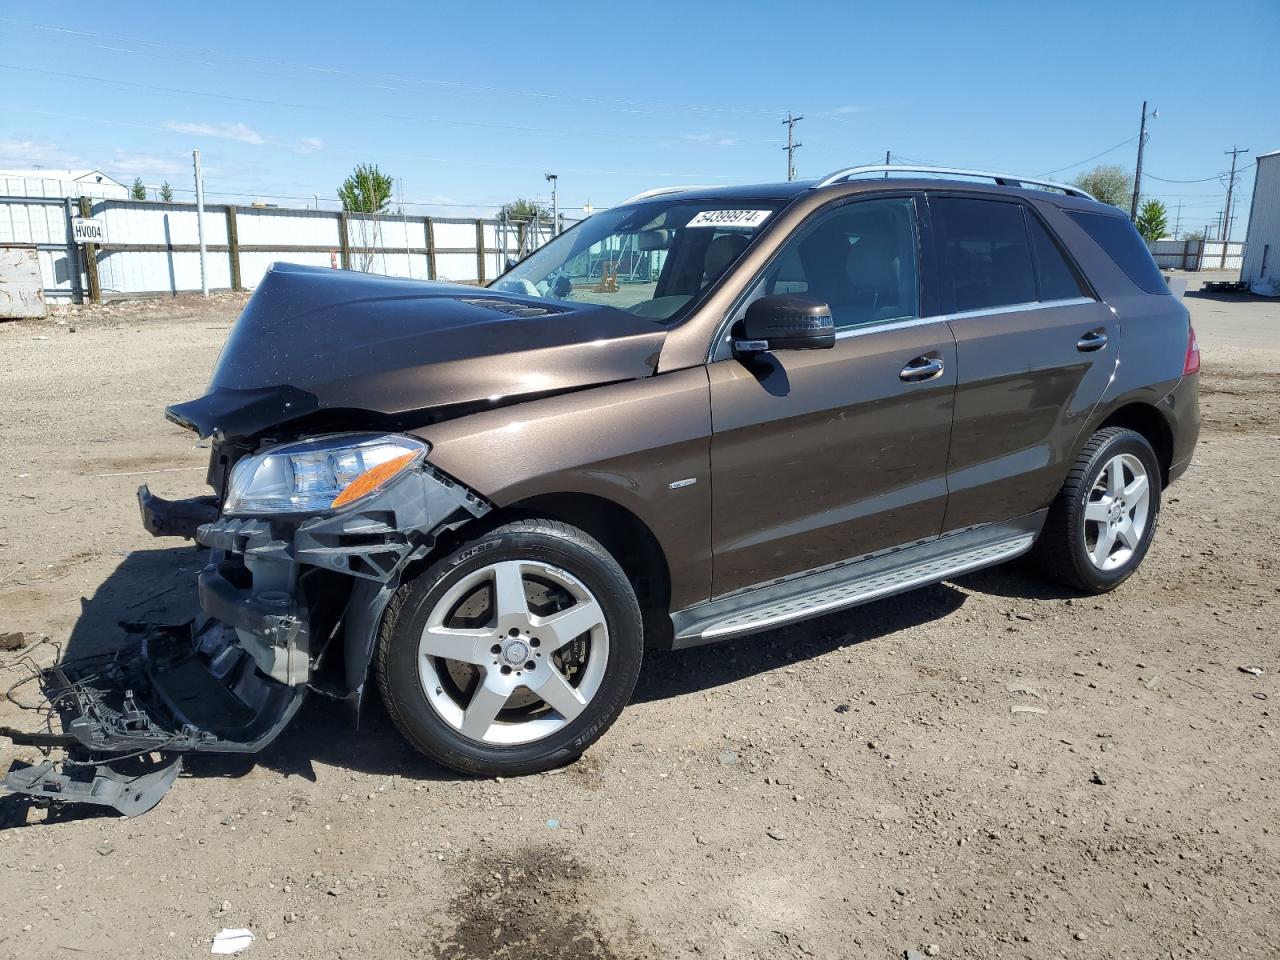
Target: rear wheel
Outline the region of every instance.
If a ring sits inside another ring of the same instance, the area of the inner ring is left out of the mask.
[[[1080,452],[1064,486],[1052,506],[1036,547],[1036,557],[1042,569],[1055,580],[1085,592],[1100,593],[1115,588],[1135,571],[1145,556],[1155,532],[1160,506],[1161,474],[1157,458],[1149,442],[1140,433],[1124,428],[1107,428],[1093,435]]]
[[[634,689],[642,656],[642,627],[637,601],[624,572],[598,542],[576,528],[547,519],[509,522],[451,552],[398,592],[383,619],[376,666],[378,681],[393,720],[413,745],[439,763],[469,773],[512,775],[546,770],[576,758],[615,721]]]

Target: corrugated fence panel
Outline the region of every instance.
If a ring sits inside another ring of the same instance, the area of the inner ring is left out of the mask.
[[[67,227],[64,205],[59,204],[38,204],[6,203],[0,205],[0,243],[66,243]]]
[[[105,294],[156,293],[175,293],[201,290],[200,258],[198,252],[129,250],[101,252],[97,257],[101,288]],[[208,282],[210,289],[226,289],[230,287],[229,259],[225,253],[207,255]]]
[[[331,212],[270,208],[237,207],[238,240],[242,245],[323,246],[336,250],[340,247],[339,232],[339,214]]]
[[[92,211],[95,217],[103,218],[106,244],[147,244],[195,245],[199,243],[198,215],[194,205],[162,203],[103,201],[93,203]],[[206,207],[204,218],[206,246],[224,245],[228,242],[225,216],[222,207]]]

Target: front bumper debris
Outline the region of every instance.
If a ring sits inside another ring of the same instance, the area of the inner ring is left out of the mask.
[[[0,783],[3,788],[47,802],[79,801],[111,807],[130,817],[147,811],[158,802],[180,773],[182,754],[197,752],[252,753],[261,750],[284,729],[302,702],[306,688],[277,685],[256,671],[249,655],[235,644],[234,630],[208,619],[202,625],[162,626],[149,629],[137,642],[112,654],[69,661],[42,670],[27,661],[28,676],[10,691],[11,700],[43,715],[43,730],[32,732],[0,727],[0,733],[18,745],[66,752],[64,757],[33,765],[15,763]]]
[[[43,803],[82,802],[110,807],[132,817],[156,805],[179,775],[182,755],[197,752],[257,753],[288,725],[309,689],[359,704],[382,612],[409,565],[428,556],[438,536],[488,512],[487,504],[428,465],[354,508],[332,516],[281,519],[220,517],[212,497],[171,503],[141,488],[137,496],[144,526],[155,535],[193,537],[210,551],[210,561],[197,579],[201,614],[192,624],[146,627],[138,642],[111,655],[65,662],[42,671],[29,660],[27,684],[40,688],[41,698],[26,706],[44,712],[44,729],[35,733],[0,727],[15,744],[66,755],[37,764],[14,763],[0,786]]]

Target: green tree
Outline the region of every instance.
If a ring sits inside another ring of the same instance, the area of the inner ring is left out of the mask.
[[[503,205],[499,212],[500,219],[504,213],[508,220],[521,221],[531,221],[536,217],[542,220],[550,220],[552,216],[552,211],[533,200],[523,198],[519,198]]]
[[[393,191],[393,181],[391,177],[382,173],[375,164],[361,164],[356,166],[352,174],[345,179],[338,189],[337,194],[344,211],[371,214],[382,213],[387,210]]]
[[[173,192],[170,184],[166,181],[164,181],[159,188],[159,199],[163,202],[169,203],[173,201]]]
[[[1134,183],[1133,176],[1117,165],[1100,165],[1078,176],[1072,181],[1072,185],[1084,190],[1103,202],[1127,209],[1131,201]]]
[[[1142,238],[1149,242],[1161,239],[1167,231],[1167,209],[1161,201],[1155,199],[1151,199],[1144,202],[1140,208],[1135,225]]]
[[[146,188],[140,177],[136,177],[130,189],[130,199],[140,201],[146,199]]]

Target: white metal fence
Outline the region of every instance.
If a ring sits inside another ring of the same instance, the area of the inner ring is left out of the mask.
[[[1149,241],[1148,246],[1158,266],[1163,269],[1176,269],[1192,271],[1209,270],[1239,270],[1242,266],[1245,244],[1242,240],[1228,242],[1197,239],[1165,240]]]
[[[206,278],[211,289],[252,289],[271,262],[282,261],[347,268],[394,276],[482,283],[504,271],[507,258],[519,258],[552,238],[550,221],[517,221],[389,215],[362,215],[306,209],[205,205]],[[67,301],[201,290],[201,280],[196,208],[194,204],[112,200],[0,196],[0,244],[37,245],[46,299]],[[77,245],[71,234],[71,218],[88,215],[103,222],[103,242]]]

